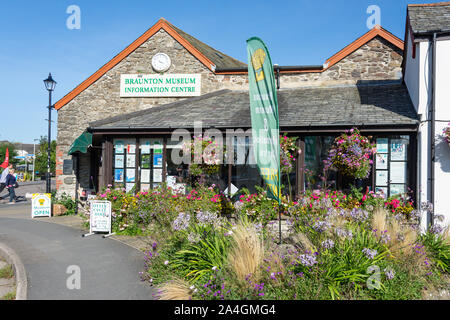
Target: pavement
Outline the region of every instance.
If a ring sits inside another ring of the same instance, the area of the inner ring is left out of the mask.
[[[29,201],[12,205],[0,204],[0,240],[15,251],[25,266],[28,282],[28,300],[41,299],[46,300],[63,299],[100,299],[104,300],[113,299],[152,299],[153,288],[140,280],[139,274],[144,268],[144,256],[142,252],[125,243],[110,238],[104,239],[98,234],[83,238],[82,234],[86,233],[82,227],[82,220],[77,216],[42,218],[31,219],[31,206]]]
[[[14,275],[12,278],[4,277],[0,277],[0,300],[7,295],[7,294],[12,293],[15,291],[15,280]],[[10,266],[2,257],[0,254],[0,270],[9,266]]]

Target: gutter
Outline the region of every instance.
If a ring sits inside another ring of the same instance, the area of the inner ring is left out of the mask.
[[[319,72],[323,70],[323,65],[308,65],[306,66],[274,66],[274,70],[275,72],[277,68],[280,72],[293,72],[297,71],[302,72],[308,71],[315,72]],[[247,73],[248,71],[248,67],[237,67],[235,68],[230,68],[216,69],[215,72],[216,74],[227,73]]]

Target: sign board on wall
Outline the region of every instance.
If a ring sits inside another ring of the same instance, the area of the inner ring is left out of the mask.
[[[120,97],[176,97],[201,96],[201,74],[167,74],[163,75],[147,74],[122,74],[120,82]]]
[[[97,232],[106,232],[111,233],[111,202],[103,200],[91,200],[90,203],[90,233]]]
[[[36,193],[37,194],[32,194],[32,207],[31,216],[32,218],[39,217],[51,217],[51,194],[49,193],[40,194]]]

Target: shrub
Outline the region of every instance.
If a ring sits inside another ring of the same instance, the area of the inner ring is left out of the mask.
[[[419,237],[420,241],[425,247],[430,254],[432,260],[436,265],[438,269],[444,272],[449,273],[450,269],[450,243],[448,235],[448,228],[445,233],[441,234],[436,234],[429,231]]]
[[[76,214],[76,208],[77,204],[76,204],[75,200],[72,199],[72,197],[65,193],[61,194],[58,198],[55,191],[53,194],[52,192],[52,202],[55,204],[60,204],[64,206],[67,210],[64,214],[65,215],[72,215]]]

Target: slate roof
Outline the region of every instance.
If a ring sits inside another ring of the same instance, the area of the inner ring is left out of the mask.
[[[450,2],[441,2],[441,3],[418,5],[408,5],[408,13],[412,30],[414,34],[418,34],[429,33],[436,31],[450,31]]]
[[[198,50],[216,65],[216,69],[222,69],[243,68],[247,68],[247,64],[246,64],[223,53],[211,47],[192,36],[191,35],[176,27],[172,24],[167,21],[165,22],[184,38],[188,41]]]
[[[324,87],[313,87],[278,90],[278,95],[280,122],[280,127],[339,126],[387,126],[408,125],[415,126],[418,122],[418,118],[409,96],[406,86],[399,82],[384,82],[380,84],[370,84]],[[122,115],[90,123],[90,127],[93,131],[97,130],[118,129],[157,129],[192,128],[195,121],[203,121],[203,127],[230,128],[251,128],[251,123],[248,91],[219,90],[215,92],[140,111]]]

